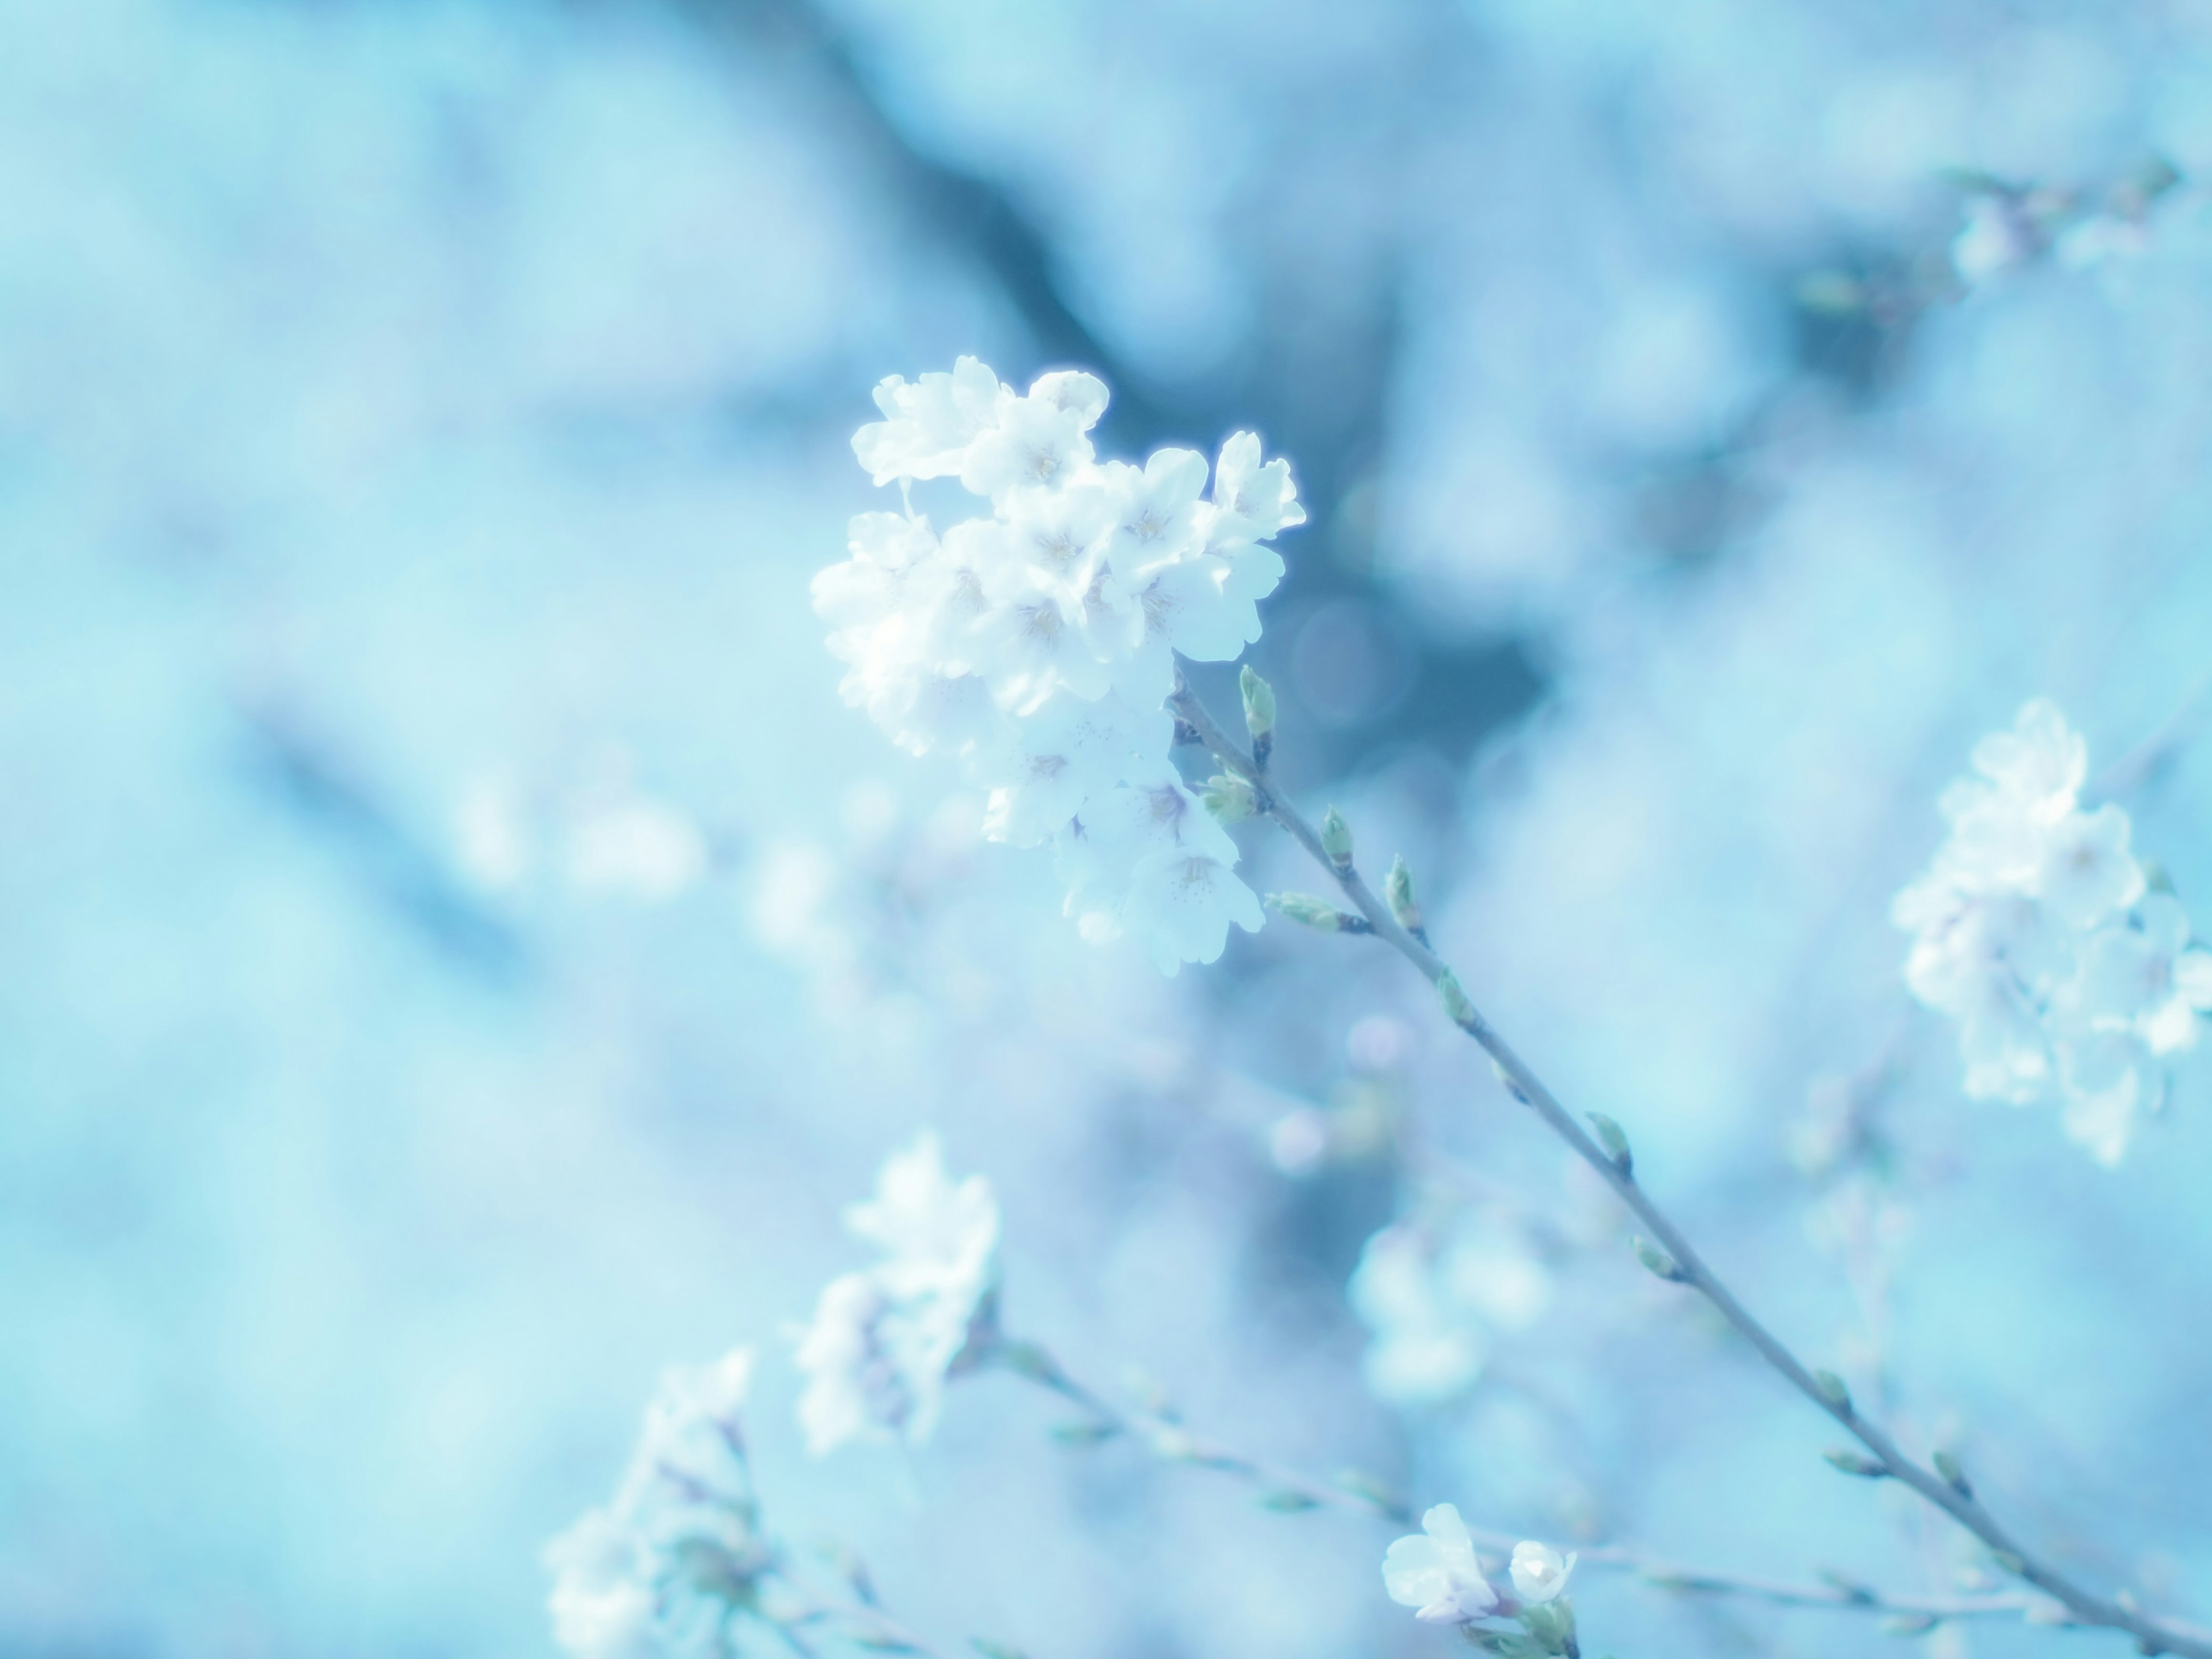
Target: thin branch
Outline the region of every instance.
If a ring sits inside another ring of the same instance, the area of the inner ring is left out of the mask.
[[[1159,1413],[1118,1407],[1070,1375],[1054,1355],[1036,1343],[1002,1340],[979,1357],[979,1361],[1012,1371],[1053,1392],[1087,1413],[1101,1431],[1139,1441],[1164,1460],[1213,1469],[1244,1479],[1302,1507],[1335,1507],[1405,1527],[1413,1523],[1411,1510],[1403,1502],[1368,1484],[1339,1486],[1315,1480],[1197,1436],[1170,1417]]]
[[[1378,937],[1404,957],[1433,985],[1449,980],[1455,1023],[1485,1050],[1510,1094],[1528,1107],[1601,1177],[1666,1252],[1679,1281],[1696,1288],[1776,1371],[1867,1449],[1879,1467],[1869,1472],[1899,1480],[1948,1514],[1986,1545],[2000,1565],[2060,1603],[2077,1623],[2121,1630],[2136,1637],[2143,1652],[2212,1659],[2212,1633],[2160,1620],[2091,1593],[2026,1549],[1995,1520],[1962,1481],[1954,1485],[1910,1459],[1881,1426],[1860,1415],[1846,1395],[1826,1392],[1805,1365],[1748,1311],[1633,1177],[1588,1133],[1462,992],[1443,959],[1400,927],[1351,861],[1338,866],[1328,857],[1314,827],[1273,792],[1265,770],[1226,735],[1181,678],[1170,706],[1218,759],[1250,783],[1260,794],[1260,805],[1325,869]]]
[[[1182,1424],[1162,1413],[1120,1407],[1072,1376],[1051,1352],[1034,1342],[1002,1340],[978,1361],[1014,1372],[1078,1407],[1103,1433],[1135,1439],[1163,1460],[1216,1469],[1243,1478],[1273,1494],[1290,1494],[1309,1507],[1334,1507],[1408,1528],[1414,1523],[1411,1508],[1370,1486],[1332,1486],[1193,1435]],[[1790,1583],[1685,1568],[1626,1545],[1584,1547],[1577,1554],[1582,1565],[1634,1574],[1656,1588],[1794,1607],[1865,1613],[1926,1628],[1953,1620],[2026,1619],[2051,1625],[2078,1624],[2056,1601],[2027,1593],[1945,1596],[1893,1594],[1840,1579],[1814,1584]],[[1469,1537],[1479,1551],[1502,1567],[1518,1540],[1510,1534],[1471,1528]]]

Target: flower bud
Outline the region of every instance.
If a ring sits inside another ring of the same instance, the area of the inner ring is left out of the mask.
[[[1992,1559],[2007,1572],[2015,1577],[2023,1576],[2026,1571],[2026,1561],[2016,1553],[2004,1548],[1991,1551]]]
[[[1852,1408],[1851,1398],[1847,1387],[1841,1378],[1832,1372],[1826,1370],[1815,1370],[1812,1374],[1814,1383],[1824,1403],[1838,1413],[1849,1413]]]
[[[1401,856],[1395,856],[1385,878],[1384,888],[1386,899],[1395,920],[1409,933],[1419,936],[1423,933],[1424,918],[1414,896],[1411,873]]]
[[[1252,817],[1258,807],[1257,793],[1246,781],[1226,774],[1218,774],[1208,779],[1200,793],[1200,800],[1216,821],[1226,826]]]
[[[1850,1449],[1836,1448],[1823,1452],[1824,1458],[1842,1473],[1869,1480],[1886,1478],[1890,1473],[1887,1466],[1876,1459]]]
[[[1353,861],[1353,839],[1348,824],[1333,805],[1328,810],[1320,826],[1319,836],[1323,850],[1337,871],[1349,871]]]
[[[1686,1276],[1680,1267],[1668,1254],[1649,1241],[1639,1237],[1632,1241],[1633,1250],[1639,1262],[1657,1277],[1672,1283],[1686,1282]]]
[[[1449,1017],[1457,1024],[1464,1028],[1470,1026],[1476,1016],[1474,1008],[1452,971],[1447,969],[1439,974],[1436,984]]]
[[[1373,931],[1364,917],[1342,912],[1322,899],[1298,892],[1266,895],[1265,903],[1289,920],[1328,933],[1368,933]]]
[[[1932,1462],[1937,1474],[1961,1497],[1970,1498],[1973,1496],[1971,1486],[1955,1456],[1946,1449],[1938,1449],[1933,1454]]]
[[[1589,1113],[1585,1115],[1591,1124],[1598,1139],[1608,1158],[1624,1176],[1632,1176],[1633,1169],[1632,1153],[1625,1133],[1616,1121],[1603,1114]]]
[[[1249,664],[1241,669],[1239,682],[1245,719],[1249,732],[1255,742],[1271,738],[1275,726],[1277,711],[1275,696],[1271,687]]]

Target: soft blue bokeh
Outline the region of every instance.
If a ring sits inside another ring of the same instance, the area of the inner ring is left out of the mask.
[[[0,0],[0,1654],[161,1659],[549,1654],[542,1543],[611,1488],[661,1369],[750,1341],[764,1353],[753,1429],[775,1523],[860,1547],[900,1615],[957,1651],[972,1633],[1036,1655],[1436,1653],[1454,1644],[1382,1597],[1382,1528],[1334,1514],[1272,1515],[1220,1477],[1050,1443],[1063,1412],[1003,1376],[957,1384],[933,1445],[806,1459],[791,1421],[790,1329],[859,1249],[837,1223],[884,1153],[928,1123],[1006,1206],[1007,1317],[1109,1390],[1139,1370],[1203,1426],[1321,1474],[1352,1464],[1516,1534],[1632,1540],[1685,1565],[1804,1582],[1823,1569],[1939,1593],[1985,1565],[1929,1515],[1827,1469],[1822,1423],[1625,1253],[1621,1226],[1383,955],[1276,926],[1171,982],[1063,924],[1048,859],[981,845],[958,777],[897,754],[840,701],[806,588],[873,495],[846,447],[876,380],[978,352],[1011,379],[1079,361],[1114,381],[1113,449],[1260,428],[1313,506],[1255,657],[1284,690],[1283,776],[1412,861],[1468,988],[1568,1100],[1626,1123],[1644,1173],[1788,1340],[1879,1393],[1911,1446],[1957,1445],[1995,1507],[2090,1583],[2212,1622],[2211,1091],[2198,1055],[2117,1173],[2064,1140],[2052,1113],[1967,1103],[1951,1030],[1905,997],[1887,902],[1941,839],[1934,800],[1977,738],[2045,694],[2089,737],[2093,770],[2170,738],[2113,790],[2185,902],[2212,910],[2212,22],[2191,6],[1245,0]],[[1367,1395],[1344,1286],[1363,1243],[1443,1167],[1544,1243],[1553,1294],[1465,1401],[1401,1415]],[[2088,267],[2039,257],[1962,290],[1948,262],[1972,172],[2097,198],[2161,156],[2181,172],[2133,251]],[[1786,1156],[1809,1091],[1886,1063],[1889,1292],[1872,1319],[1832,1237],[1850,1200]],[[1868,1624],[1693,1602],[1594,1571],[1576,1581],[1588,1652],[1862,1652]],[[2124,1650],[2102,1635],[1979,1626],[1928,1638],[1934,1656]],[[1316,884],[1258,829],[1241,832],[1255,886]],[[1284,1169],[1284,1121],[1334,1123],[1340,1155]]]

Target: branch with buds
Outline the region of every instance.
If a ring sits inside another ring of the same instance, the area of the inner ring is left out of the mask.
[[[1951,1459],[1929,1468],[1910,1459],[1881,1426],[1860,1414],[1838,1378],[1808,1369],[1746,1308],[1636,1180],[1626,1136],[1611,1119],[1594,1118],[1595,1135],[1578,1122],[1475,1007],[1449,967],[1398,913],[1411,907],[1410,878],[1388,904],[1373,891],[1358,867],[1351,829],[1333,806],[1317,829],[1274,792],[1267,769],[1273,731],[1274,696],[1248,666],[1241,682],[1249,728],[1260,732],[1255,709],[1263,709],[1268,744],[1247,752],[1227,736],[1183,679],[1179,668],[1170,710],[1226,770],[1253,790],[1255,816],[1270,817],[1333,877],[1351,912],[1437,988],[1448,1016],[1486,1052],[1507,1092],[1533,1112],[1600,1176],[1645,1229],[1634,1245],[1638,1259],[1658,1277],[1698,1291],[1769,1366],[1852,1437],[1859,1448],[1830,1454],[1838,1468],[1857,1476],[1896,1480],[1951,1516],[1986,1546],[1996,1563],[2059,1606],[2069,1624],[2125,1631],[2145,1653],[2212,1659],[2212,1633],[2161,1620],[2084,1589],[2022,1546],[1989,1513]]]

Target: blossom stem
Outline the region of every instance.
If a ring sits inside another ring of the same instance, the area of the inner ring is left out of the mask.
[[[1286,830],[1330,876],[1378,937],[1446,994],[1455,1022],[1487,1054],[1509,1094],[1530,1109],[1592,1169],[1638,1219],[1679,1270],[1679,1281],[1697,1289],[1775,1371],[1866,1448],[1885,1474],[1910,1487],[1982,1540],[2002,1566],[2062,1605],[2077,1623],[2127,1632],[2147,1654],[2170,1653],[2185,1659],[2212,1659],[2212,1632],[2197,1632],[2093,1594],[2023,1548],[1974,1498],[1909,1458],[1884,1429],[1859,1413],[1849,1398],[1826,1393],[1809,1370],[1744,1306],[1634,1178],[1607,1155],[1467,998],[1443,958],[1400,926],[1352,863],[1332,860],[1314,827],[1276,793],[1264,774],[1214,720],[1182,678],[1180,667],[1170,706],[1219,762],[1250,781],[1259,797],[1258,810]]]
[[[1958,1620],[2023,1620],[2054,1626],[2079,1627],[2083,1622],[2046,1596],[2020,1593],[1941,1596],[1893,1594],[1855,1583],[1793,1583],[1684,1568],[1627,1546],[1584,1546],[1578,1553],[1582,1565],[1631,1573],[1661,1589],[1786,1607],[1870,1613],[1928,1627]],[[1158,1456],[1237,1474],[1273,1492],[1292,1494],[1316,1507],[1332,1506],[1407,1527],[1414,1522],[1410,1507],[1376,1492],[1330,1486],[1199,1438],[1164,1415],[1119,1407],[1067,1372],[1054,1356],[1035,1342],[1005,1340],[977,1361],[1015,1372],[1082,1409],[1103,1430],[1140,1441]],[[1518,1540],[1510,1534],[1470,1528],[1469,1537],[1479,1551],[1504,1563]]]
[[[979,1357],[979,1362],[1011,1370],[1069,1401],[1091,1416],[1098,1429],[1139,1441],[1162,1459],[1230,1473],[1265,1489],[1269,1495],[1291,1499],[1296,1507],[1336,1507],[1404,1526],[1413,1523],[1408,1506],[1368,1482],[1340,1486],[1307,1477],[1196,1436],[1170,1417],[1159,1413],[1118,1407],[1072,1376],[1049,1351],[1033,1342],[1003,1339]]]

